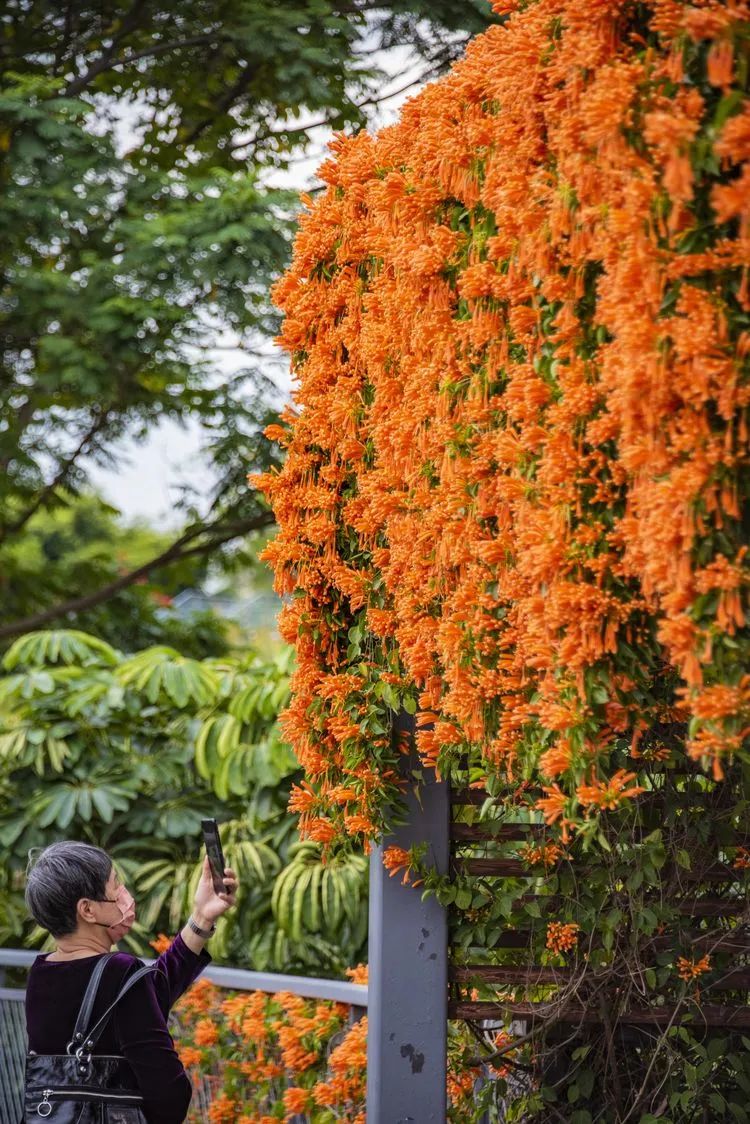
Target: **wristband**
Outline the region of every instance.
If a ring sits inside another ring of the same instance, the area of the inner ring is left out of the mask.
[[[192,916],[189,916],[187,923],[190,929],[198,936],[205,940],[209,939],[216,932],[216,926],[214,922],[209,930],[198,927]]]

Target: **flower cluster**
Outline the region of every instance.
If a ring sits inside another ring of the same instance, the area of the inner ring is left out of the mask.
[[[746,617],[750,564],[746,544],[750,383],[750,103],[743,86],[750,11],[748,0],[652,0],[533,0],[496,6],[511,16],[471,43],[464,59],[405,106],[399,122],[375,136],[338,137],[319,173],[327,187],[302,218],[293,264],[274,292],[285,317],[282,338],[298,381],[294,402],[268,432],[288,450],[282,471],[254,478],[272,504],[281,530],[266,552],[285,602],[279,626],[299,657],[283,725],[309,778],[294,798],[308,835],[325,843],[377,837],[399,792],[399,752],[389,726],[396,710],[415,710],[421,760],[444,771],[467,750],[492,774],[535,779],[528,800],[569,838],[594,818],[638,796],[641,778],[611,762],[614,743],[632,745],[634,763],[665,754],[638,748],[643,733],[668,720],[690,725],[689,754],[721,777],[726,762],[742,751],[750,724],[750,645]]]
[[[176,1005],[173,1016],[179,1055],[196,1087],[202,1087],[209,1101],[208,1118],[211,1124],[277,1124],[303,1114],[310,1124],[328,1124],[333,1120],[351,1124],[365,1124],[367,1053],[367,1016],[351,1024],[348,1006],[328,1001],[306,1000],[289,993],[228,992],[200,978]],[[464,1124],[477,1118],[472,1095],[473,1080],[467,1084],[462,1059],[468,1048],[473,1050],[473,1040],[468,1031],[453,1029],[450,1037],[447,1087],[450,1120]],[[360,965],[346,972],[353,983],[368,984],[368,967]],[[204,1119],[197,1097],[189,1121]],[[163,950],[170,942],[162,936],[151,944]]]
[[[303,999],[289,993],[227,993],[200,979],[174,1008],[179,1055],[196,1086],[203,1085],[210,1097],[208,1117],[212,1124],[274,1124],[303,1113],[312,1124],[333,1119],[364,1124],[367,1018],[348,1027],[349,1009],[343,1004]],[[366,982],[366,968],[361,967],[350,973],[357,982]]]
[[[551,842],[538,845],[525,844],[518,849],[518,856],[522,861],[530,866],[543,865],[546,869],[554,866],[563,858],[565,853],[562,847],[555,843]]]
[[[579,925],[575,923],[550,922],[547,927],[546,948],[556,954],[566,953],[576,947],[578,940]]]
[[[709,971],[711,967],[710,957],[707,955],[696,961],[691,958],[679,957],[677,961],[677,973],[682,980],[686,982],[690,982]]]

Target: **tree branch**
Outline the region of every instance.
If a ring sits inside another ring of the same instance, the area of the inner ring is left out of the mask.
[[[74,96],[78,94],[84,89],[100,74],[107,70],[129,65],[144,58],[153,57],[188,46],[211,42],[214,37],[205,33],[192,36],[147,48],[119,59],[113,58],[112,48],[93,63],[87,72],[72,81],[65,90],[66,96]]]
[[[249,85],[258,68],[246,65],[236,82],[232,85],[218,101],[211,115],[196,124],[182,142],[186,146],[192,144],[205,129],[209,126],[216,116],[224,113],[232,106],[236,99]]]
[[[63,616],[84,611],[93,608],[127,588],[152,571],[186,558],[205,554],[242,535],[274,524],[273,512],[262,511],[252,518],[225,525],[218,524],[214,527],[200,526],[186,532],[166,549],[146,563],[123,575],[92,593],[60,603],[41,612],[0,626],[0,640],[38,629]],[[204,543],[188,546],[197,538],[204,534],[212,536]]]
[[[134,0],[133,4],[122,20],[118,32],[112,37],[109,47],[100,57],[97,64],[100,68],[96,73],[101,73],[103,60],[111,60],[117,47],[137,25],[139,12],[143,7],[146,0]],[[81,78],[88,80],[96,75],[90,71]],[[72,15],[73,5],[68,5],[68,14]]]
[[[14,446],[13,450],[6,456],[0,458],[0,471],[5,473],[14,457],[16,448],[20,443],[20,438],[23,433],[33,418],[36,407],[34,402],[32,390],[30,390],[24,402],[15,412],[15,423]]]
[[[88,450],[92,441],[105,425],[109,415],[109,408],[98,413],[93,423],[84,434],[74,451],[65,459],[61,461],[57,472],[53,479],[41,489],[33,501],[20,516],[8,523],[0,524],[0,543],[4,542],[7,537],[22,529],[36,512],[40,509],[51,494],[64,483],[80,456]]]
[[[317,119],[304,125],[287,130],[267,130],[258,134],[249,140],[238,142],[230,146],[230,150],[234,151],[251,146],[256,147],[258,143],[277,136],[289,137],[305,133],[314,128],[332,124],[341,113]],[[412,79],[405,85],[389,93],[366,99],[353,105],[353,109],[361,109],[377,105],[401,94],[425,81],[438,72],[441,67],[431,67],[416,78]]]

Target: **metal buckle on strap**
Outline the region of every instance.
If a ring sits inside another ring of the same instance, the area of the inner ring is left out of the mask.
[[[91,1068],[92,1056],[90,1052],[86,1055],[86,1059],[84,1063],[84,1047],[80,1046],[75,1052],[78,1070],[81,1075],[89,1075]],[[86,1043],[86,1046],[91,1046],[93,1043]]]
[[[77,1053],[77,1050],[74,1050],[77,1044],[82,1043],[84,1035],[77,1033],[73,1037],[70,1041],[66,1046],[66,1053],[68,1054]]]

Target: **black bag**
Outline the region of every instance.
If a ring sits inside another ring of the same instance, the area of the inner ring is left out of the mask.
[[[40,1120],[49,1118],[51,1124],[147,1124],[143,1109],[143,1098],[133,1086],[133,1073],[125,1059],[116,1055],[93,1055],[92,1051],[110,1019],[119,1000],[144,976],[156,970],[156,965],[144,966],[128,978],[114,1000],[94,1026],[88,1029],[99,984],[105,967],[113,953],[101,957],[93,969],[75,1025],[73,1036],[64,1055],[46,1055],[29,1052],[26,1057],[24,1114],[21,1124],[40,1124]]]

